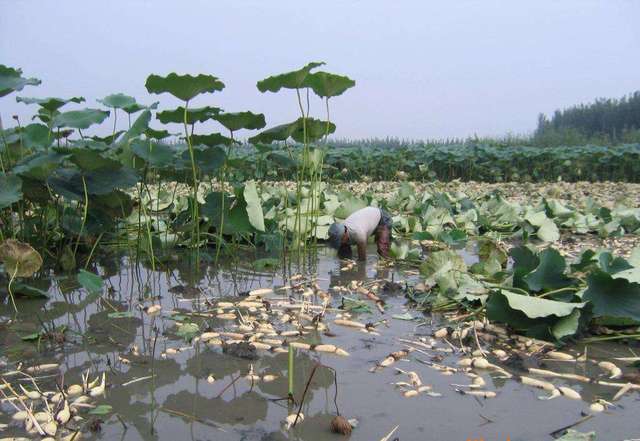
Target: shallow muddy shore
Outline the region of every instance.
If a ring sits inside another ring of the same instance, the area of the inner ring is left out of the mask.
[[[2,369],[5,373],[23,364],[59,363],[67,385],[77,383],[86,369],[94,375],[107,372],[106,394],[94,399],[95,405],[112,405],[112,411],[103,416],[99,434],[84,433],[84,437],[108,439],[333,440],[344,438],[329,431],[329,423],[335,414],[333,372],[321,366],[313,378],[302,410],[305,420],[287,431],[281,421],[298,409],[276,400],[287,395],[287,354],[258,350],[253,361],[227,354],[216,344],[188,343],[176,333],[179,316],[189,316],[200,325],[199,332],[238,332],[238,321],[207,317],[206,312],[221,302],[242,302],[249,290],[296,284],[291,275],[304,274],[303,280],[316,277],[319,291],[331,294],[326,320],[327,332],[310,331],[301,341],[334,345],[350,353],[346,356],[301,349],[296,350],[294,394],[298,401],[316,362],[336,370],[338,383],[337,404],[342,415],[359,421],[349,438],[353,440],[379,440],[397,426],[394,436],[401,440],[434,439],[451,441],[471,439],[526,441],[553,440],[550,433],[581,420],[596,399],[612,400],[618,389],[559,378],[546,379],[557,387],[566,386],[579,393],[582,399],[557,398],[543,401],[548,392],[523,385],[516,376],[525,374],[526,364],[507,368],[516,377],[504,378],[503,372],[480,369],[463,370],[458,363],[469,356],[454,349],[464,346],[455,341],[432,340],[432,334],[446,322],[442,314],[425,315],[412,309],[404,297],[401,285],[418,281],[411,268],[380,266],[372,248],[367,263],[351,264],[336,259],[332,251],[322,248],[304,262],[288,262],[272,272],[255,272],[247,257],[218,269],[205,264],[197,266],[186,258],[178,259],[176,267],[156,273],[122,259],[103,261],[100,268],[108,287],[102,300],[93,299],[70,278],[61,274],[49,286],[50,300],[23,302],[17,322],[8,304],[2,312]],[[637,392],[630,391],[611,407],[575,427],[582,432],[595,431],[609,441],[631,439],[638,436],[637,416],[640,406]],[[357,297],[357,292],[333,289],[359,282],[372,283],[383,280],[401,282],[394,290],[379,294],[387,306],[383,314],[370,302],[370,312],[354,313],[348,319],[363,323],[376,323],[374,334],[333,323],[344,296]],[[600,343],[588,345],[589,360],[631,357],[640,352],[639,344]],[[603,373],[593,362],[581,363],[546,360],[537,367],[603,379]],[[19,339],[40,326],[39,321],[66,327],[64,342],[41,342],[41,346]],[[469,375],[479,375],[485,384],[482,390],[497,393],[493,399],[459,394],[473,380]],[[407,386],[392,385],[409,381],[399,370],[416,373],[427,390],[410,398],[405,397]],[[370,372],[393,352],[412,346],[417,350],[374,373]],[[269,299],[276,310],[278,299],[297,302],[306,294],[295,291]],[[459,251],[469,265],[477,260],[472,248]],[[19,436],[24,432],[13,422],[2,436]],[[575,357],[585,352],[584,344],[562,349]],[[0,423],[10,423],[8,403],[3,403]],[[152,316],[140,308],[161,304],[161,313]],[[52,376],[38,381],[41,388],[55,389]],[[245,378],[252,371],[259,376],[274,375],[270,382]],[[432,363],[450,368],[452,375],[433,368]],[[485,350],[490,351],[493,345],[482,340]],[[635,369],[621,363],[626,374]]]

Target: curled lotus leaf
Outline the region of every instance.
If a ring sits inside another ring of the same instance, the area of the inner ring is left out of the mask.
[[[149,109],[145,109],[136,119],[129,129],[125,133],[122,137],[118,142],[119,145],[125,144],[145,133],[146,130],[148,129],[151,118],[151,112]]]
[[[205,93],[212,93],[216,91],[221,91],[225,87],[224,83],[214,76],[201,74],[194,76],[188,74],[184,75],[179,75],[175,73],[171,73],[165,77],[153,74],[149,75],[145,84],[148,92],[154,94],[169,93],[175,97],[183,101],[188,101],[200,94]]]
[[[304,86],[312,89],[317,96],[324,98],[329,98],[343,94],[347,90],[355,86],[355,81],[346,76],[342,76],[326,72],[316,72],[308,74],[304,82]]]
[[[25,86],[30,85],[36,86],[40,84],[41,80],[34,78],[28,78],[22,77],[22,69],[16,69],[0,64],[0,97],[5,96],[14,91],[21,91]]]
[[[42,258],[38,252],[28,244],[14,239],[6,239],[0,246],[0,260],[4,263],[6,271],[10,274],[19,277],[31,277],[39,270],[43,262]]]
[[[304,142],[306,133],[306,141],[309,142],[320,139],[327,134],[331,134],[335,132],[336,128],[335,124],[329,122],[311,118],[300,118],[291,123],[279,125],[266,130],[253,137],[249,138],[249,142],[253,144],[260,143],[271,143],[275,141],[284,141],[291,138],[297,142]]]
[[[259,143],[263,143],[267,144],[271,143],[275,141],[284,141],[291,137],[292,134],[295,129],[296,122],[293,123],[283,124],[265,130],[254,136],[249,138],[249,142],[253,144]]]
[[[565,275],[566,264],[565,260],[558,251],[552,248],[548,248],[538,253],[539,263],[537,267],[523,278],[531,291],[553,290],[569,286],[575,281]]]
[[[326,135],[334,133],[336,129],[335,124],[329,122],[311,118],[306,118],[304,121],[301,117],[297,122],[296,126],[291,136],[297,142],[304,143],[306,134],[306,142],[312,142],[320,139]]]
[[[52,113],[56,111],[63,106],[69,103],[75,103],[79,104],[85,101],[84,97],[79,96],[67,99],[55,97],[40,98],[26,97],[16,97],[16,102],[21,102],[28,105],[31,104],[37,104],[42,108]]]
[[[87,109],[70,111],[61,113],[55,116],[53,122],[53,126],[58,128],[61,127],[67,127],[79,129],[86,129],[92,125],[101,123],[109,116],[110,112],[97,109],[85,108]]]
[[[250,223],[256,230],[264,232],[265,231],[264,216],[260,199],[256,186],[256,182],[252,180],[246,183],[243,191],[243,195],[247,205],[247,213]]]
[[[230,131],[234,132],[241,129],[247,129],[251,130],[262,129],[266,124],[264,114],[256,114],[249,111],[244,112],[226,113],[220,113],[213,118]]]
[[[314,69],[325,64],[324,62],[312,62],[301,68],[301,69],[281,74],[274,75],[257,82],[257,89],[264,93],[265,91],[276,92],[283,88],[288,89],[297,89],[305,87],[305,81],[310,72]]]

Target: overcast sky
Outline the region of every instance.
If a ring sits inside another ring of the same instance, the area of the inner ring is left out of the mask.
[[[178,103],[169,97],[148,96],[143,84],[149,73],[211,73],[222,79],[227,87],[223,92],[201,97],[193,105],[217,105],[228,111],[250,110],[265,113],[268,126],[286,122],[298,116],[294,93],[260,94],[254,83],[269,75],[299,68],[310,61],[325,61],[327,71],[347,75],[357,81],[357,86],[333,101],[332,119],[339,125],[336,136],[353,138],[390,136],[416,139],[531,132],[535,127],[537,114],[604,96],[616,98],[640,88],[640,2],[631,0],[439,1],[325,0],[314,2],[300,0],[110,1],[66,1],[0,0],[0,64],[23,68],[25,75],[42,78],[41,87],[24,89],[20,96],[85,96],[90,107],[98,106],[94,99],[116,92],[131,94],[144,104],[159,99],[164,109]],[[0,99],[0,113],[7,126],[10,114],[30,115],[31,109],[15,102],[16,93]],[[312,112],[321,110],[319,102],[312,102]]]

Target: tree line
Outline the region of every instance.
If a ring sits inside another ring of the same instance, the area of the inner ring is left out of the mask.
[[[537,127],[533,137],[534,143],[542,146],[586,144],[590,143],[609,144],[632,143],[640,141],[640,90],[619,99],[605,98],[598,99],[591,103],[577,105],[561,110],[556,110],[550,118],[541,113],[538,118]]]

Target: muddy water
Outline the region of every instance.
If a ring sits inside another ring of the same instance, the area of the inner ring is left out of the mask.
[[[57,276],[47,288],[52,297],[46,301],[20,301],[20,320],[12,324],[10,307],[5,303],[0,331],[0,361],[7,364],[2,370],[12,369],[19,360],[29,364],[59,361],[67,384],[78,383],[82,371],[106,372],[112,386],[98,403],[111,405],[115,414],[105,415],[101,433],[87,437],[124,440],[296,440],[317,441],[342,439],[329,431],[329,421],[335,415],[333,373],[320,367],[311,383],[303,411],[307,418],[294,429],[286,431],[280,422],[295,410],[277,399],[287,395],[286,354],[262,354],[258,360],[250,361],[223,354],[220,350],[201,346],[164,358],[160,355],[166,348],[188,346],[173,334],[174,322],[168,318],[168,310],[190,312],[202,309],[206,298],[231,297],[255,288],[285,285],[289,275],[304,271],[316,274],[323,289],[348,284],[351,280],[410,279],[401,269],[378,269],[373,250],[368,261],[344,272],[330,250],[320,249],[315,257],[299,266],[290,264],[271,272],[254,271],[246,255],[218,270],[205,264],[195,268],[186,258],[176,259],[173,270],[155,273],[122,259],[105,260],[100,268],[109,289],[100,301],[77,287],[73,277]],[[379,337],[332,325],[335,336],[311,335],[309,341],[335,344],[352,354],[348,357],[297,351],[295,362],[295,395],[299,398],[316,360],[338,372],[338,404],[342,415],[360,422],[349,439],[376,441],[398,426],[393,438],[405,440],[462,441],[479,438],[488,441],[541,441],[554,439],[549,433],[578,421],[595,398],[611,399],[616,390],[559,381],[581,392],[584,402],[560,398],[545,402],[537,398],[544,393],[511,380],[494,379],[486,372],[487,389],[499,393],[495,399],[482,400],[456,393],[452,384],[468,384],[470,379],[463,375],[443,376],[417,360],[430,360],[430,354],[413,353],[409,360],[396,363],[396,367],[414,371],[442,397],[423,395],[407,399],[389,383],[406,380],[390,368],[377,373],[367,372],[375,363],[403,346],[397,339],[431,334],[439,319],[408,310],[401,291],[384,298],[390,307],[383,315],[377,312],[356,317],[363,322],[387,319],[388,326],[379,326]],[[600,440],[615,441],[640,437],[640,395],[632,393],[621,398],[618,406],[575,427],[582,432],[597,431]],[[69,328],[65,345],[53,347],[20,341],[20,337],[38,329],[40,320]],[[631,356],[640,352],[639,348],[616,344],[590,345],[588,354],[594,357]],[[598,376],[597,367],[549,362],[546,368]],[[251,384],[244,377],[232,383],[233,379],[248,372],[251,364],[256,372],[278,375],[276,382]],[[163,315],[152,319],[135,307],[144,299],[152,297],[163,306]],[[113,310],[134,312],[131,317],[108,318]],[[398,320],[391,316],[408,312],[417,318],[413,321]],[[21,435],[19,428],[12,427],[0,436]],[[457,355],[448,355],[442,363],[455,366]],[[156,377],[123,386],[127,382],[152,374]],[[139,357],[127,353],[134,343],[139,347]],[[476,258],[464,250],[460,251],[470,264]],[[150,357],[156,328],[158,332],[154,357]],[[8,415],[0,413],[0,424],[10,421]],[[334,293],[333,302],[338,305],[341,297]],[[218,329],[224,323],[211,323]]]

